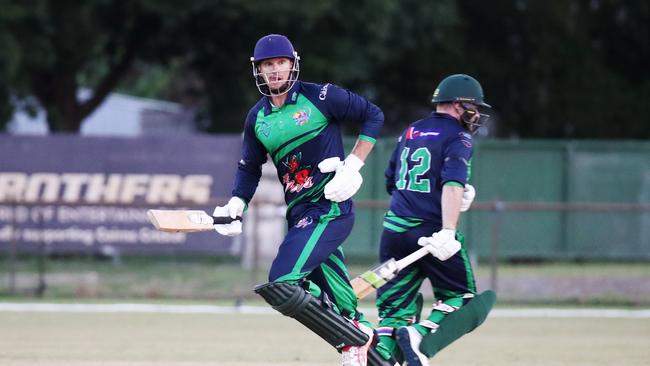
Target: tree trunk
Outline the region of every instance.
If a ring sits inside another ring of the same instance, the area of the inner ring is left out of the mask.
[[[137,37],[133,37],[122,57],[117,63],[113,65],[106,75],[94,89],[91,97],[86,102],[79,102],[77,98],[78,86],[76,78],[79,71],[75,69],[64,70],[64,67],[58,68],[55,75],[46,72],[33,78],[33,89],[40,102],[47,112],[47,121],[50,132],[67,132],[74,133],[79,131],[84,119],[92,113],[105,99],[129,70],[135,57],[136,49],[140,46]]]

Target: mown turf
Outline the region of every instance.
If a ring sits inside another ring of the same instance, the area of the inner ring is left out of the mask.
[[[261,365],[320,366],[340,364],[339,355],[320,339],[294,321],[278,315],[204,315],[180,314],[22,313],[0,312],[0,364],[6,366],[62,365],[117,366],[256,366]],[[636,366],[647,365],[650,358],[650,319],[489,318],[483,326],[440,353],[432,363],[444,365],[483,366],[550,366],[617,365]]]

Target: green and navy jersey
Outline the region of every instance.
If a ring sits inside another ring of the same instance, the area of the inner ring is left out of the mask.
[[[266,162],[268,153],[277,169],[278,177],[284,188],[288,211],[297,204],[304,202],[316,202],[324,199],[323,195],[324,185],[333,177],[333,173],[322,174],[317,167],[319,162],[327,158],[334,157],[345,158],[339,123],[349,121],[361,124],[360,138],[374,143],[383,124],[384,119],[383,112],[375,105],[364,98],[349,91],[332,84],[316,84],[297,81],[289,91],[284,105],[278,108],[272,105],[267,97],[261,98],[249,112],[245,121],[242,157],[239,163],[232,194],[242,198],[247,202],[251,200],[261,176],[261,165]]]
[[[424,221],[431,223],[437,227],[441,227],[441,198],[443,185],[450,184],[465,185],[469,178],[472,149],[472,136],[451,115],[433,112],[429,117],[413,122],[400,137],[385,172],[387,192],[391,194],[390,211],[385,215],[384,227],[393,231],[401,232],[418,225]]]

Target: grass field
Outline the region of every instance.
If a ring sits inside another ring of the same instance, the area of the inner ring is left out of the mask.
[[[244,270],[234,258],[190,258],[169,256],[165,257],[126,257],[118,262],[88,258],[48,259],[41,265],[44,269],[42,298],[52,301],[59,298],[108,299],[177,300],[202,300],[217,301],[238,299],[249,301],[259,299],[252,291],[253,285],[265,282],[268,269],[261,267],[258,271]],[[644,262],[631,263],[559,263],[499,264],[498,271],[497,291],[500,304],[581,304],[615,306],[640,306],[647,307],[650,303],[650,266]],[[12,266],[9,259],[0,255],[0,298],[4,299],[33,297],[39,284],[38,259],[31,257],[22,257]],[[479,289],[483,290],[491,286],[491,272],[489,266],[482,263],[475,268]],[[374,263],[353,263],[349,269],[351,276],[357,275],[372,267]],[[15,268],[15,275],[11,277],[9,268]],[[14,284],[14,291],[10,291],[10,283]]]
[[[319,366],[340,364],[339,355],[319,338],[294,321],[275,314],[171,314],[149,313],[80,313],[58,312],[0,312],[0,365],[7,366],[172,366],[255,366],[262,365]],[[555,366],[620,365],[633,366],[650,365],[650,318],[542,318],[490,317],[485,324],[436,356],[431,364],[473,366],[516,366],[526,365]]]

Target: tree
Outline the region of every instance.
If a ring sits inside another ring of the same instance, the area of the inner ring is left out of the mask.
[[[0,19],[0,31],[4,42],[13,46],[11,56],[18,60],[13,63],[15,70],[7,77],[9,86],[4,88],[5,93],[10,93],[19,99],[32,95],[47,112],[47,120],[51,132],[75,132],[79,130],[82,121],[96,108],[124,77],[136,60],[163,53],[155,48],[157,41],[165,32],[165,28],[176,19],[185,15],[180,5],[173,6],[174,2],[125,0],[119,1],[100,0],[89,2],[82,2],[71,0],[35,0],[7,4],[3,9],[3,15]],[[92,90],[92,96],[86,100],[79,100],[78,95],[81,80],[93,83],[85,86]]]
[[[389,16],[393,5],[391,0],[369,0],[352,3],[344,0],[325,0],[317,2],[257,1],[221,1],[218,7],[211,3],[194,3],[186,24],[182,26],[182,38],[176,40],[186,48],[186,62],[204,80],[205,94],[211,122],[205,127],[208,132],[240,132],[247,111],[260,96],[253,83],[250,60],[255,43],[261,36],[271,33],[285,34],[291,39],[302,58],[301,79],[316,82],[331,82],[340,84],[364,94],[372,94],[374,90],[372,75],[375,64],[372,58],[380,48],[386,33],[385,24],[381,21]]]
[[[473,67],[483,84],[489,99],[496,108],[499,136],[510,136],[554,138],[650,138],[650,128],[647,123],[639,123],[638,117],[650,115],[650,104],[635,102],[650,95],[650,81],[648,68],[642,65],[650,64],[648,29],[650,20],[647,1],[639,0],[615,1],[590,1],[567,0],[548,2],[523,1],[509,2],[484,2],[475,0],[458,2],[466,26],[466,49],[474,60]]]
[[[205,81],[205,93],[211,121],[206,130],[213,132],[240,132],[247,109],[260,97],[254,86],[248,59],[252,54],[254,44],[260,36],[270,33],[283,33],[291,39],[301,56],[301,79],[321,83],[330,82],[339,84],[371,99],[382,107],[387,116],[386,135],[402,129],[405,122],[422,114],[422,110],[430,107],[429,100],[441,72],[462,60],[461,46],[455,41],[459,39],[461,27],[454,0],[439,1],[434,3],[409,0],[397,2],[390,0],[371,0],[352,2],[341,0],[327,0],[316,2],[255,1],[223,1],[218,8],[208,3],[201,6],[195,3],[187,23],[182,27],[184,36],[180,42],[187,48],[186,59],[191,68]]]
[[[488,101],[495,106],[491,133],[499,136],[573,138],[650,138],[650,125],[638,122],[650,113],[650,104],[643,102],[650,93],[650,76],[649,5],[643,0],[581,0],[490,2],[476,0],[402,1],[385,0],[290,2],[282,0],[194,0],[186,3],[173,0],[98,0],[90,2],[67,0],[34,0],[4,4],[0,16],[0,101],[22,100],[21,108],[29,108],[31,95],[47,110],[50,131],[78,131],[81,121],[116,87],[122,90],[146,90],[149,96],[182,101],[189,99],[203,108],[203,130],[210,132],[240,132],[247,109],[260,97],[253,84],[249,60],[258,37],[270,33],[287,34],[302,57],[301,80],[337,83],[371,99],[385,111],[386,119],[385,135],[399,133],[408,122],[431,111],[430,97],[437,83],[449,73],[469,73],[482,82]],[[81,85],[94,91],[91,99],[79,101],[76,92]],[[5,122],[10,103],[0,104],[0,119]]]
[[[4,126],[11,116],[12,108],[10,103],[11,93],[10,83],[12,78],[15,74],[19,64],[17,46],[14,39],[5,27],[6,21],[15,15],[15,7],[7,3],[0,15],[0,49],[3,50],[0,54],[0,131],[4,130]]]

